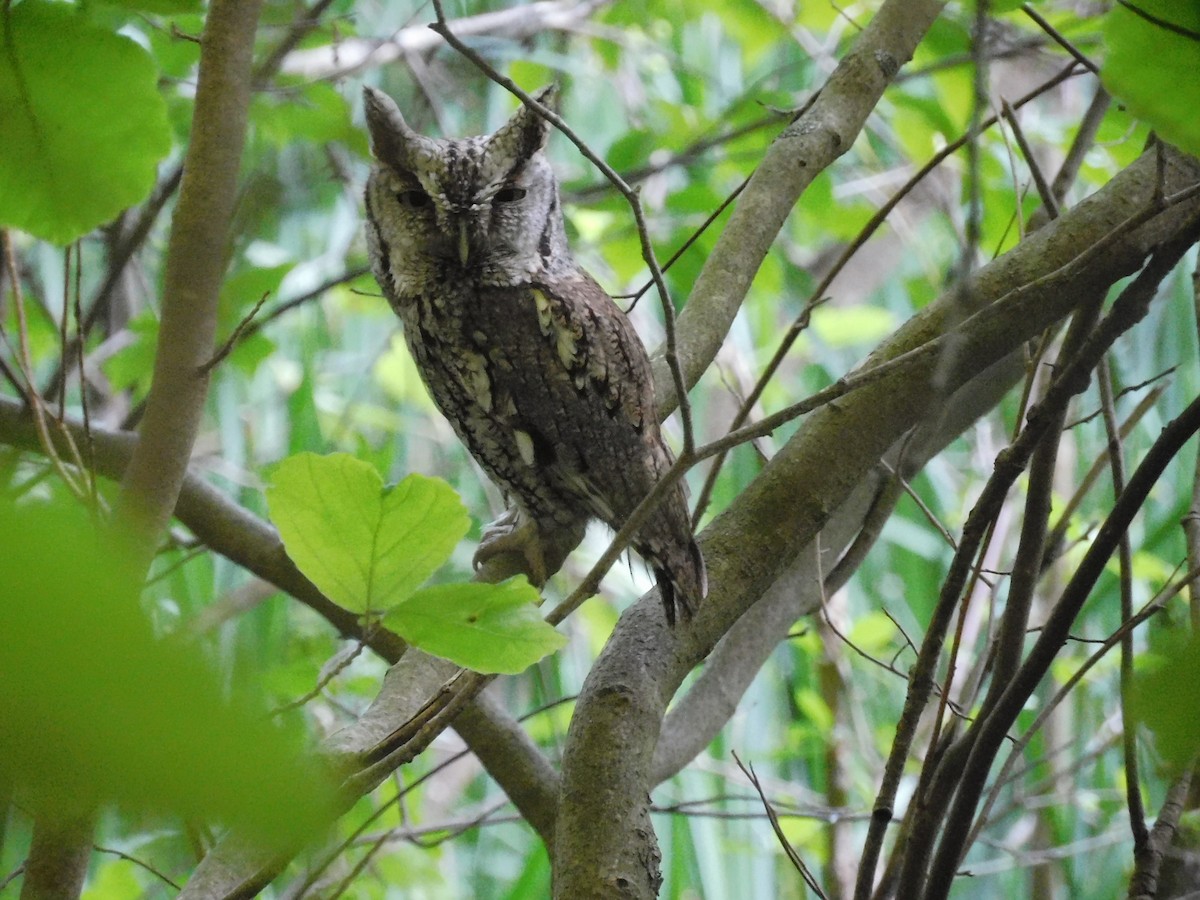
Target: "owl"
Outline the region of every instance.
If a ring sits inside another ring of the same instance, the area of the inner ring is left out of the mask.
[[[476,564],[502,551],[520,550],[536,583],[546,578],[538,536],[555,531],[579,538],[593,517],[618,530],[674,462],[658,426],[649,358],[629,320],[593,278],[574,260],[567,244],[557,182],[544,151],[551,126],[526,106],[493,134],[456,140],[435,139],[413,132],[390,97],[368,86],[364,92],[370,142],[375,161],[365,189],[367,239],[374,276],[403,325],[405,340],[430,395],[475,459],[505,495],[511,511],[485,534]],[[668,622],[691,614],[706,592],[705,563],[692,534],[684,486],[680,481],[637,533],[632,545],[655,573]],[[557,93],[552,85],[536,95],[542,103],[553,104]]]

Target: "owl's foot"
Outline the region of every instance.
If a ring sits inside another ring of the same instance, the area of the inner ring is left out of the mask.
[[[541,588],[549,576],[542,546],[542,536],[535,521],[521,516],[516,509],[509,509],[499,518],[484,528],[479,545],[473,557],[473,564],[476,570],[493,558],[505,554],[517,554],[525,560],[524,570],[532,584]]]

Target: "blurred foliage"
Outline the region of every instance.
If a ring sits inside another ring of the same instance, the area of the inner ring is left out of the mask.
[[[429,601],[469,579],[478,526],[503,505],[430,402],[366,266],[359,196],[368,163],[359,96],[364,80],[393,94],[413,127],[447,136],[480,133],[505,120],[514,100],[455,54],[438,47],[381,67],[336,68],[357,39],[381,42],[432,19],[425,3],[335,0],[254,101],[219,331],[224,339],[264,295],[265,307],[214,376],[194,466],[248,510],[273,515],[297,564],[356,611],[387,607],[359,585],[342,597],[317,571],[383,563],[351,528],[371,502],[379,529],[400,485],[443,479],[461,496],[472,522],[457,507],[436,546],[411,574],[392,573],[406,597],[437,569]],[[150,378],[172,201],[137,245],[131,268],[92,309],[109,263],[130,240],[136,209],[78,240],[68,266],[58,246],[147,198],[155,164],[161,179],[177,168],[190,132],[201,0],[65,3],[23,0],[0,10],[0,208],[21,277],[22,305],[0,275],[0,322],[7,337],[23,336],[33,383],[52,385],[76,298],[93,323],[85,340],[86,396],[74,372],[62,390],[66,412],[112,427],[136,425]],[[854,578],[775,652],[721,734],[698,761],[654,792],[667,897],[804,897],[731,751],[755,766],[795,848],[812,868],[847,862],[835,842],[860,843],[919,641],[964,517],[1021,414],[1014,395],[925,467]],[[639,190],[660,260],[682,251],[666,274],[674,302],[682,305],[725,219],[696,234],[832,69],[878,4],[613,0],[579,26],[521,37],[475,36],[470,43],[525,88],[561,81],[564,118]],[[972,10],[953,6],[930,33],[848,154],[813,184],[776,241],[716,362],[692,394],[699,439],[719,437],[834,259],[916,170],[970,126]],[[546,850],[449,733],[336,822],[324,847],[295,863],[277,884],[303,879],[311,864],[328,894],[349,877],[351,897],[541,898],[549,892]],[[48,597],[29,627],[49,628],[47,656],[0,654],[6,693],[40,699],[53,683],[89,689],[72,699],[89,718],[54,724],[80,752],[124,725],[136,705],[70,666],[90,659],[160,692],[155,727],[185,737],[223,720],[194,660],[179,691],[168,660],[131,670],[95,653],[128,642],[159,658],[133,606],[90,579],[106,568],[79,539],[11,554],[41,534],[15,511],[51,502],[53,476],[39,458],[0,446],[0,486],[17,499],[1,509],[0,616],[15,616],[22,596]],[[1123,795],[1115,656],[1096,667],[1027,750],[1019,779],[1006,789],[955,897],[1026,896],[1034,831],[1063,897],[1116,897],[1132,857]],[[207,663],[238,685],[252,676],[263,704],[303,703],[309,733],[319,738],[355,719],[375,695],[386,664],[341,639],[319,618],[176,531],[159,556],[142,604],[159,635],[201,634]],[[878,341],[942,291],[963,247],[968,193],[962,155],[954,155],[908,195],[838,277],[754,410],[766,415],[842,377]],[[262,761],[278,762],[271,729],[255,730],[253,768],[217,771],[227,760],[198,734],[179,766],[228,790],[195,798],[195,782],[160,785],[157,803],[126,803],[106,812],[96,842],[132,857],[96,856],[86,897],[173,896],[156,871],[183,882],[214,835],[161,809],[231,821],[248,777],[286,786],[293,769],[261,775]],[[1066,204],[1090,194],[1143,149],[1150,126],[1184,143],[1195,124],[1192,78],[1155,75],[1161,38],[1117,8],[1110,27],[1075,3],[1034,4],[1081,51],[1099,58],[1112,43],[1106,77],[1129,105],[1108,110]],[[549,757],[558,760],[574,697],[621,610],[651,583],[639,563],[609,573],[602,591],[563,626],[567,646],[495,690]],[[1190,289],[1182,277],[1113,358],[1123,421],[1156,383],[1164,393],[1131,427],[1124,450],[1135,461],[1169,416],[1200,389]],[[625,297],[648,282],[631,216],[619,196],[560,135],[551,141],[574,251],[612,294]],[[980,137],[981,262],[1016,244],[1038,202],[1029,167],[1006,127]],[[1190,470],[1177,462],[1133,527],[1135,604],[1151,598],[1185,556],[1178,520],[1188,511]],[[1010,101],[1051,77],[1069,58],[1030,18],[1010,3],[994,4],[992,86]],[[1081,75],[1019,109],[1021,127],[1050,175],[1068,151],[1097,83]],[[289,469],[331,452],[357,484],[305,519],[277,508]],[[1115,569],[1102,578],[1042,696],[1054,693],[1120,621]],[[1077,401],[1061,460],[1061,509],[1106,443],[1094,388]],[[733,451],[716,479],[705,522],[737,496],[795,426]],[[1072,511],[1063,552],[1047,574],[1047,601],[1112,503],[1104,475]],[[1003,603],[1006,580],[990,574],[963,623],[959,672],[986,666],[992,612]],[[288,38],[302,8],[272,0],[258,37],[260,61]],[[30,805],[19,796],[0,855],[1,880],[27,853]],[[552,598],[570,591],[608,543],[596,528],[548,589]],[[1139,654],[1163,645],[1189,618],[1179,598],[1136,634]],[[661,309],[652,292],[626,307],[650,347],[662,340]],[[1165,789],[1153,740],[1142,743],[1148,808],[1156,810]],[[1020,527],[1009,514],[993,540],[993,568],[1004,573]],[[29,154],[29,116],[55,129],[46,153]],[[505,8],[486,0],[455,0],[446,11],[457,18]],[[533,624],[524,588],[508,585],[518,629]],[[469,589],[441,610],[466,622],[476,616]],[[328,532],[306,561],[288,524],[301,533]],[[326,71],[312,72],[298,60],[333,47]],[[29,573],[44,573],[61,591],[33,590]],[[493,667],[514,672],[530,660],[503,656]],[[503,652],[470,634],[466,651]],[[53,28],[54,66],[43,65],[47,30]],[[1164,17],[1188,4],[1146,1]],[[11,369],[19,352],[10,340],[0,350]],[[694,495],[708,472],[690,472]]]
[[[11,563],[0,567],[0,627],[5,644],[0,663],[0,779],[20,803],[34,809],[75,809],[79,803],[116,801],[127,810],[233,824],[280,848],[310,839],[332,809],[334,781],[315,759],[305,756],[299,721],[269,721],[241,686],[231,699],[199,647],[176,635],[158,639],[140,608],[116,535],[104,533],[70,500],[17,502],[0,495],[0,543]]]
[[[0,226],[15,226],[47,240],[65,244],[75,240],[144,198],[154,183],[156,165],[171,147],[164,104],[156,89],[156,64],[136,42],[96,26],[60,3],[26,0],[0,18],[0,120],[5,123],[6,138],[0,145]],[[72,60],[69,68],[61,65],[64,58]]]

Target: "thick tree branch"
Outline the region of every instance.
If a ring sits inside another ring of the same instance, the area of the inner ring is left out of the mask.
[[[913,354],[887,376],[814,413],[740,497],[705,531],[702,542],[709,565],[711,595],[688,628],[667,632],[648,597],[626,613],[586,683],[568,737],[563,766],[563,788],[556,833],[556,889],[560,896],[585,897],[622,885],[628,896],[651,896],[655,890],[657,854],[645,799],[651,785],[652,761],[665,706],[687,672],[764,592],[905,432],[926,419],[937,354]],[[1157,176],[1154,153],[1142,157],[1100,191],[973,276],[966,292],[971,304],[963,321],[962,293],[944,296],[917,315],[870,357],[867,366],[898,358],[939,337],[948,321],[957,322],[957,365],[941,374],[951,391],[1070,312],[1074,305],[1137,268],[1152,248],[1184,227],[1200,206],[1194,196],[1160,213],[1155,206]],[[1200,164],[1170,152],[1168,195],[1198,183]],[[598,821],[614,823],[600,834],[591,824]]]
[[[755,276],[802,192],[835,160],[849,150],[881,96],[943,8],[943,0],[891,0],[881,8],[804,113],[776,138],[746,185],[725,228],[704,265],[677,323],[679,361],[687,386],[695,384],[716,356]],[[654,372],[660,419],[679,404],[665,360],[656,354]]]
[[[818,536],[817,546],[823,556],[817,564],[812,543],[801,550],[791,568],[737,621],[705,660],[704,670],[685,695],[677,700],[665,718],[654,756],[652,784],[658,784],[675,774],[709,745],[740,703],[741,697],[776,646],[785,638],[798,619],[818,609],[823,593],[822,574],[828,579],[834,563],[860,530],[880,484],[875,471],[843,503]],[[947,400],[945,414],[894,445],[886,456],[892,468],[908,479],[981,415],[992,409],[1026,372],[1022,355],[1014,353],[983,372]]]
[[[95,824],[93,815],[86,812],[77,816],[62,813],[56,817],[40,816],[36,819],[31,849],[24,867],[21,900],[65,900],[79,896],[84,883],[92,848],[92,832]]]
[[[118,522],[127,534],[136,572],[145,570],[172,517],[198,429],[209,380],[202,368],[213,353],[217,315],[217,300],[224,273],[251,92],[251,69],[255,32],[263,0],[214,0],[207,17],[203,38],[192,131],[169,242],[160,327],[153,377],[140,438],[124,477],[117,507]]]

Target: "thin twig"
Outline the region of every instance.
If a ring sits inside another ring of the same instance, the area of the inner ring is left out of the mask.
[[[1056,43],[1060,46],[1081,65],[1097,77],[1100,73],[1098,67],[1070,41],[1066,38],[1056,29],[1029,3],[1023,3],[1019,8],[1030,18]]]
[[[868,850],[877,855],[882,846],[883,827],[888,823],[908,753],[933,683],[933,673],[949,623],[986,528],[1048,428],[1053,426],[1053,413],[1086,387],[1088,376],[1108,347],[1143,316],[1159,284],[1194,240],[1195,225],[1159,249],[1131,284],[1121,293],[1107,317],[1097,327],[1075,358],[1066,362],[1038,406],[1030,412],[1024,431],[996,461],[996,468],[966,522],[958,551],[951,562],[916,665],[910,678],[910,685],[887,764],[868,838]],[[958,824],[958,834],[943,827],[942,847],[954,846],[953,863],[947,854],[940,859],[942,877],[952,876],[969,822]],[[867,857],[860,871],[859,892],[868,897],[876,858]],[[954,802],[960,817],[966,814],[962,799],[964,784]],[[997,748],[1005,733],[987,733],[992,745]],[[996,705],[1011,702],[1012,683]],[[921,872],[909,867],[910,878],[920,879]],[[902,883],[902,889],[915,897],[916,891]],[[970,759],[977,758],[977,746],[971,749]],[[977,733],[980,727],[978,720],[971,730]],[[1030,663],[1028,658],[1021,671],[1027,671]],[[918,841],[930,839],[913,836]]]
[[[1036,159],[1020,124],[1015,110],[1006,99],[1001,99],[1003,115],[1009,123],[1015,138],[1036,185],[1042,206],[1049,218],[1056,219],[1060,214],[1058,199]]]
[[[1166,467],[1200,426],[1200,399],[1167,425],[1141,462],[1043,626],[1043,631],[989,717],[978,719],[972,729],[977,734],[960,778],[959,790],[945,818],[941,841],[930,867],[926,890],[928,896],[944,896],[948,891],[960,861],[986,775],[1008,729],[1059,652],[1071,626],[1116,547],[1116,543]],[[1159,284],[1197,237],[1193,226],[1159,249],[1114,305],[1113,310],[1097,328],[1084,351],[1065,370],[1056,382],[1078,377],[1082,372],[1068,373],[1069,368],[1094,367],[1100,355],[1115,338],[1142,317]]]
[[[27,388],[27,398],[42,448],[54,469],[73,495],[84,499],[88,494],[86,487],[78,482],[77,478],[60,455],[50,432],[43,399],[37,392],[33,377],[34,367],[30,345],[24,298],[19,279],[14,248],[7,229],[0,229],[0,256],[11,281],[17,325],[17,363]],[[82,468],[78,453],[67,430],[59,428],[74,460]]]
[[[93,848],[96,852],[109,854],[134,864],[149,872],[176,891],[181,890],[181,886],[161,871],[143,860],[115,848],[94,845]]]
[[[1200,32],[1190,29],[1178,24],[1154,15],[1129,0],[1116,0],[1120,5],[1144,20],[1156,26],[1172,33],[1186,38],[1193,42],[1200,42]]]
[[[697,462],[755,438],[769,434],[781,426],[836,399],[891,375],[894,371],[941,352],[948,335],[944,333],[899,355],[840,379],[832,385],[753,424],[731,431],[722,437],[696,449],[694,458]],[[1166,208],[1191,199],[1200,194],[1200,184],[1194,184],[1162,199],[1163,205],[1150,205],[1131,215],[1078,255],[1058,268],[1012,290],[990,304],[988,308],[994,308],[1014,296],[1039,289],[1066,279],[1073,273],[1085,270],[1089,262],[1103,253],[1120,238],[1161,213]]]
[[[1162,610],[1171,599],[1185,589],[1187,584],[1200,573],[1200,569],[1194,569],[1173,584],[1168,585],[1140,609],[1137,614],[1127,619],[1109,636],[1102,643],[1043,705],[1032,723],[1015,742],[1005,762],[1001,767],[972,829],[968,841],[974,840],[991,817],[989,812],[1003,790],[1019,773],[1012,773],[1013,767],[1052,714],[1066,699],[1092,668],[1137,627]]]
[[[822,900],[828,900],[827,896],[805,863],[786,838],[775,812],[767,798],[761,784],[754,771],[752,765],[748,766],[741,761],[736,752],[732,752],[734,760],[758,793],[774,832],[786,856],[799,873],[809,888]]]
[[[800,335],[807,327],[812,310],[826,297],[834,280],[883,224],[903,199],[910,195],[920,182],[972,139],[973,134],[969,132],[940,150],[895,192],[876,212],[845,249],[811,292],[800,312],[784,334],[751,392],[742,403],[730,426],[731,433],[736,433],[748,418],[757,402]],[[1072,63],[1043,84],[1013,102],[1014,109],[1018,109],[1070,78],[1076,71]],[[705,484],[704,502],[697,502],[696,517],[701,516],[711,491],[707,482],[714,481],[723,463],[725,454],[721,453],[720,457],[713,465]],[[999,117],[993,116],[981,122],[979,128],[988,129],[995,125]]]
[[[1137,756],[1136,726],[1130,707],[1133,681],[1134,650],[1132,632],[1122,638],[1120,645],[1120,691],[1126,801],[1136,856],[1145,847],[1148,836]],[[1111,471],[1114,496],[1120,496],[1126,483],[1124,458],[1113,393],[1114,374],[1106,356],[1098,367],[1097,375],[1107,441],[1107,455]],[[1120,611],[1122,621],[1130,619],[1133,613],[1132,552],[1129,537],[1127,533],[1121,535],[1118,544]]]
[[[243,332],[247,329],[270,295],[269,291],[263,294],[248,313],[246,313],[229,336],[206,362],[199,367],[199,374],[207,375],[230,354],[238,342]]]

